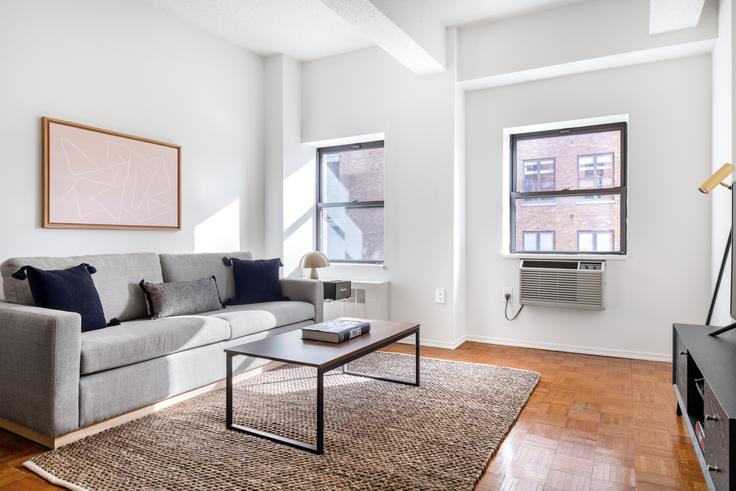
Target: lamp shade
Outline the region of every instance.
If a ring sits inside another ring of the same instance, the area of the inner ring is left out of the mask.
[[[316,252],[310,252],[304,255],[301,260],[300,266],[303,268],[321,268],[329,266],[329,260],[323,253],[315,251]]]
[[[329,261],[327,257],[322,253],[317,251],[307,253],[303,256],[300,262],[300,266],[303,268],[311,268],[310,279],[318,279],[318,274],[316,270],[318,268],[323,268],[329,266]]]

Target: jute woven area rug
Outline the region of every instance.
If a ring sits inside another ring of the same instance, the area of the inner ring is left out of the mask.
[[[496,366],[422,359],[420,388],[353,376],[334,371],[325,376],[325,455],[316,455],[280,444],[225,429],[225,391],[215,391],[31,459],[23,465],[52,482],[73,490],[314,490],[472,490],[490,458],[513,424],[539,379],[538,373]],[[316,370],[288,365],[236,384],[234,396],[234,421],[306,441],[314,441]],[[349,370],[412,379],[414,357],[399,354],[377,352],[351,364]]]

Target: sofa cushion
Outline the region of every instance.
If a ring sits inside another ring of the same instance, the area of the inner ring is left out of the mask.
[[[194,281],[211,276],[215,276],[223,304],[235,295],[235,289],[232,269],[224,264],[222,260],[223,256],[233,257],[241,259],[252,259],[252,254],[248,252],[234,252],[230,253],[206,253],[184,254],[160,254],[160,259],[163,277],[163,281],[168,282]],[[149,281],[155,281],[149,278],[145,278]]]
[[[101,330],[82,333],[81,345],[81,374],[89,374],[152,359],[174,353],[230,339],[230,327],[226,320],[211,316],[182,316],[151,320],[139,320],[127,322]]]
[[[148,303],[150,318],[155,319],[174,316],[197,314],[203,312],[217,310],[223,308],[214,276],[194,281],[160,283],[151,283],[141,280],[140,286],[146,295]]]
[[[226,302],[225,305],[238,305],[279,301],[284,300],[279,277],[279,270],[282,265],[281,259],[277,258],[265,260],[241,260],[237,258],[223,258],[223,261],[231,263],[235,282],[235,296]]]
[[[106,319],[117,318],[122,321],[143,318],[148,315],[145,297],[138,284],[143,277],[152,282],[163,282],[160,261],[158,255],[149,253],[138,253],[134,254],[112,254],[65,257],[31,257],[11,258],[0,264],[0,272],[3,278],[3,288],[6,302],[28,305],[35,305],[28,282],[15,279],[10,276],[23,266],[29,265],[40,269],[51,270],[60,270],[86,263],[96,268],[97,272],[92,278],[100,297]]]
[[[231,339],[233,339],[274,328],[313,319],[315,314],[314,307],[311,303],[295,301],[281,301],[229,306],[222,310],[209,312],[201,315],[206,315],[226,320],[231,325]]]
[[[13,274],[13,278],[21,280],[27,279],[36,306],[61,311],[78,313],[81,318],[81,332],[104,328],[107,324],[100,299],[92,278],[92,274],[96,273],[96,269],[86,263],[63,270],[43,270],[29,266],[25,266]]]

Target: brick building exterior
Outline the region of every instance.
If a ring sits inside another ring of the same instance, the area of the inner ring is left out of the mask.
[[[322,227],[320,250],[328,255],[330,259],[341,260],[383,261],[384,241],[384,207],[350,208],[337,207],[323,209],[320,216]],[[345,202],[384,201],[384,151],[382,147],[322,154],[321,190],[323,202]]]
[[[619,252],[621,247],[621,195],[572,196],[528,199],[517,199],[515,205],[515,251],[585,252]],[[606,131],[602,132],[517,140],[516,146],[516,191],[521,192],[608,188],[621,186],[621,131]]]

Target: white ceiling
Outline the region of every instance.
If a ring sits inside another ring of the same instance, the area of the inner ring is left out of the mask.
[[[283,53],[300,60],[309,60],[371,46],[372,42],[319,0],[146,0],[196,24],[210,32],[261,56]]]
[[[261,56],[283,53],[300,60],[310,60],[375,45],[370,39],[319,0],[147,0],[147,1],[196,24],[210,32]],[[439,21],[447,27],[549,8],[582,0],[422,0],[423,9],[417,15]]]
[[[543,10],[577,2],[584,0],[423,0],[430,15],[438,19],[447,26],[453,26],[500,18]]]

